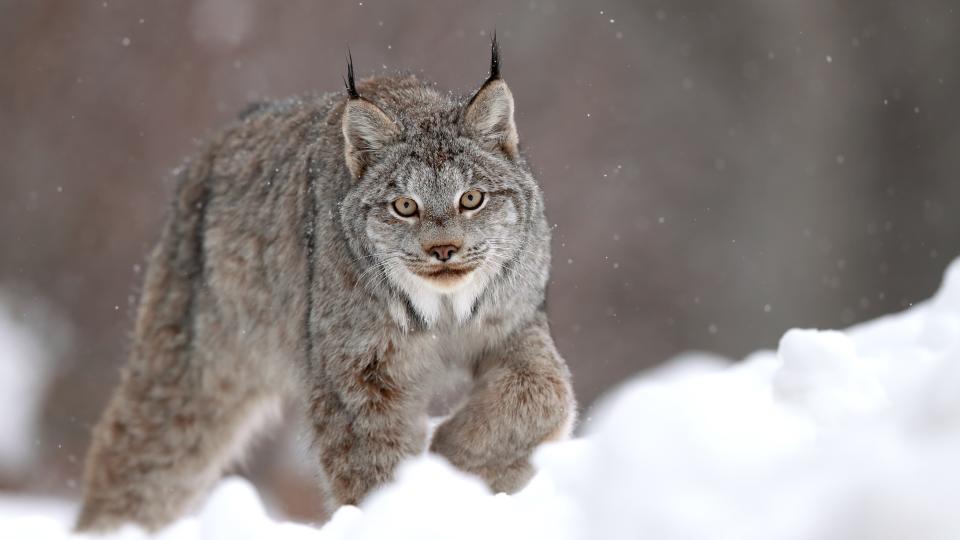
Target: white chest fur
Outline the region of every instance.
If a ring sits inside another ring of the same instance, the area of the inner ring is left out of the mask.
[[[462,325],[469,319],[475,304],[491,278],[490,269],[480,268],[471,274],[455,287],[449,288],[439,287],[430,281],[419,277],[405,270],[391,270],[392,278],[403,289],[417,313],[426,322],[427,328],[435,328],[443,325],[449,319],[458,325]],[[410,329],[410,321],[402,304],[397,302],[391,308],[391,314],[402,330]]]

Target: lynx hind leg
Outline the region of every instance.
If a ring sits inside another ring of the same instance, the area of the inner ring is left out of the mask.
[[[279,410],[278,386],[257,367],[267,362],[258,362],[230,336],[221,314],[214,312],[213,304],[192,281],[190,251],[165,239],[153,256],[138,317],[130,360],[103,416],[94,429],[84,472],[84,500],[76,526],[78,531],[107,531],[131,522],[155,531],[176,519],[217,480],[231,460],[235,459],[258,426]]]
[[[543,442],[565,438],[570,434],[576,414],[576,406],[571,388],[569,371],[554,346],[545,321],[535,321],[499,350],[490,352],[480,363],[473,390],[464,405],[450,418],[437,428],[430,450],[443,456],[460,469],[479,476],[496,492],[512,493],[522,488],[531,478],[534,472],[529,460],[534,449]]]
[[[77,530],[106,531],[128,523],[135,523],[149,530],[156,530],[172,522],[196,502],[219,477],[226,466],[241,455],[244,447],[256,431],[279,413],[279,398],[233,386],[230,378],[213,376],[210,381],[200,381],[210,374],[188,373],[173,381],[164,381],[162,375],[130,370],[95,429],[86,464],[83,507],[77,522]]]
[[[163,374],[131,370],[115,393],[93,434],[93,440],[87,458],[84,482],[84,502],[76,524],[77,531],[107,531],[131,522],[152,531],[159,529],[175,520],[200,498],[219,477],[232,460],[238,458],[251,436],[280,410],[279,398],[233,386],[230,378],[212,376],[209,381],[202,380],[210,374],[186,373],[172,380],[166,379]]]

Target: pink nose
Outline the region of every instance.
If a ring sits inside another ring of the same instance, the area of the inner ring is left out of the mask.
[[[448,244],[444,245],[438,245],[430,246],[426,251],[432,256],[438,260],[444,262],[449,260],[458,250],[458,246]]]

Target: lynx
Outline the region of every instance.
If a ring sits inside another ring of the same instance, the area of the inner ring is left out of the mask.
[[[552,341],[544,306],[550,259],[550,236],[541,192],[519,147],[512,94],[500,74],[499,50],[493,38],[490,77],[469,100],[442,93],[413,76],[378,76],[356,83],[350,58],[345,92],[253,106],[212,140],[180,171],[174,202],[157,247],[151,252],[129,360],[93,436],[84,474],[84,501],[76,527],[82,531],[108,531],[130,522],[155,531],[179,517],[212,485],[281,402],[302,410],[312,434],[311,453],[316,456],[318,485],[330,507],[359,503],[371,490],[389,481],[399,463],[428,449],[483,480],[495,491],[515,492],[533,476],[529,456],[539,443],[568,436],[576,413],[569,372]],[[471,385],[430,438],[426,416],[430,402],[460,380]]]

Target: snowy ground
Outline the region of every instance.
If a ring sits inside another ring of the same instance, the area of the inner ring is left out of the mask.
[[[540,472],[528,488],[515,496],[491,495],[483,486],[432,457],[419,458],[403,468],[396,483],[373,495],[361,508],[343,507],[323,529],[269,520],[253,488],[241,479],[228,479],[219,485],[200,512],[159,535],[165,540],[222,539],[506,539],[807,540],[960,539],[960,259],[949,268],[944,285],[934,298],[905,312],[842,331],[791,330],[784,335],[776,352],[758,352],[732,367],[726,360],[697,355],[687,356],[656,372],[633,380],[607,397],[588,422],[582,439],[545,446],[536,457]],[[71,538],[67,530],[72,507],[57,503],[0,498],[0,539]],[[132,528],[115,536],[122,539],[144,538]]]

